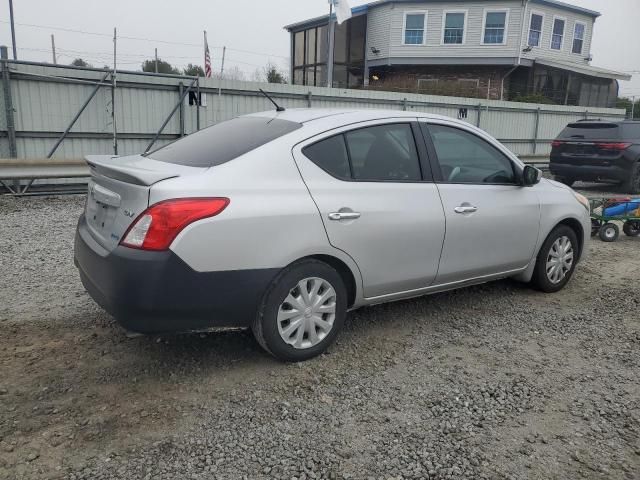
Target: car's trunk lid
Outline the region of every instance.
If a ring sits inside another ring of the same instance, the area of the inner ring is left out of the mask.
[[[152,186],[161,181],[177,177],[202,173],[207,168],[195,168],[161,162],[139,155],[116,157],[105,155],[90,155],[85,158],[91,169],[85,213],[88,228],[93,237],[108,251],[112,251],[120,242],[127,229],[149,205],[149,192]]]

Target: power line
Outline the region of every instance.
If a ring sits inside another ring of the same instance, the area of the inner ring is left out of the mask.
[[[26,23],[16,23],[16,25],[27,27],[54,30],[73,33],[106,37],[111,38],[112,34],[103,33],[69,28],[51,26]],[[152,43],[157,43],[175,45],[194,47],[202,48],[203,46],[199,44],[153,39],[143,37],[125,36],[120,35],[119,39],[139,41],[144,41]],[[290,58],[288,56],[238,49],[227,47],[227,49],[238,52],[257,56],[276,57],[286,59]],[[210,46],[211,49],[222,49],[222,46]],[[0,20],[0,23],[8,24],[10,22]]]

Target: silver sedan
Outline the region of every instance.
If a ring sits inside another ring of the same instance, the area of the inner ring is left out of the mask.
[[[440,116],[406,112],[305,109],[252,114],[217,124],[144,155],[86,157],[92,172],[86,209],[78,223],[74,258],[87,292],[127,329],[144,333],[205,330],[221,327],[251,327],[259,344],[276,357],[290,361],[304,360],[322,353],[340,332],[347,310],[512,277],[546,292],[557,292],[566,285],[584,253],[591,229],[587,200],[566,186],[541,178],[541,172],[524,164],[494,138],[467,123]]]

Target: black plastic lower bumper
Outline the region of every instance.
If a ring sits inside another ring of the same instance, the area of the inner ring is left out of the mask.
[[[550,172],[555,176],[579,180],[591,181],[602,180],[606,180],[623,181],[627,179],[630,171],[630,167],[624,168],[618,165],[604,166],[581,165],[557,163],[552,160],[550,164]]]
[[[143,333],[177,332],[219,327],[248,327],[255,316],[264,292],[280,269],[266,269],[208,272],[196,272],[171,251],[154,252],[132,249],[120,246],[109,252],[96,242],[89,232],[83,215],[79,222],[75,240],[75,262],[86,290],[96,302],[111,314],[128,330]]]

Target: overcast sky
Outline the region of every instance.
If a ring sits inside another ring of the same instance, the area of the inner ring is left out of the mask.
[[[155,0],[13,0],[19,59],[52,61],[50,34],[55,35],[59,63],[67,63],[79,56],[99,67],[111,63],[112,42],[110,36],[116,26],[120,37],[136,37],[150,40],[119,39],[119,67],[138,70],[143,59],[152,57],[157,46],[160,57],[179,67],[191,63],[202,64],[202,31],[207,29],[215,71],[219,70],[223,45],[228,46],[226,67],[237,67],[249,76],[270,61],[286,69],[289,55],[289,35],[281,28],[287,24],[324,14],[328,11],[328,0],[186,0],[171,2]],[[637,30],[640,7],[640,0],[564,0],[571,3],[600,11],[603,15],[597,20],[592,50],[594,66],[637,73],[631,82],[620,82],[623,94],[640,96],[640,43]],[[11,45],[7,0],[0,3],[0,44]],[[351,6],[369,3],[361,0],[351,0]],[[77,33],[59,29],[79,30],[90,33]]]

